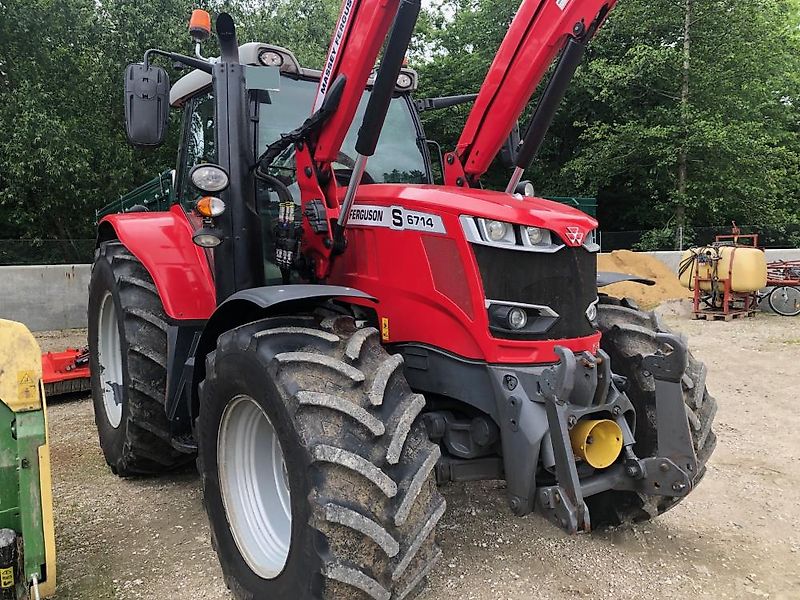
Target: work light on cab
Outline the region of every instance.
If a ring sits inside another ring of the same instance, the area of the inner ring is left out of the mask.
[[[193,185],[200,191],[208,194],[217,193],[225,190],[229,184],[229,177],[226,171],[220,166],[211,164],[201,164],[194,167],[190,173],[190,179]]]
[[[413,79],[409,74],[405,73],[400,73],[396,81],[396,86],[401,89],[407,89],[411,87],[413,83]]]
[[[280,67],[284,64],[284,59],[282,55],[276,51],[270,50],[262,50],[258,55],[258,59],[260,63],[264,66],[275,67]]]
[[[205,248],[214,248],[222,242],[221,232],[217,229],[211,226],[204,226],[193,235],[193,242],[198,246]]]
[[[515,189],[515,193],[527,197],[535,197],[535,190],[534,186],[532,182],[528,180],[525,180],[518,183]]]

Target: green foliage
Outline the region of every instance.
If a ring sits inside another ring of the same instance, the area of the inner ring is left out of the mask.
[[[691,53],[688,102],[681,104],[685,0],[622,0],[591,47],[541,152],[527,176],[533,179],[538,193],[549,196],[598,196],[600,221],[605,229],[666,229],[683,210],[687,226],[724,225],[733,220],[747,225],[798,226],[800,215],[800,0],[691,0]],[[261,40],[291,48],[304,65],[321,66],[339,8],[340,0],[279,0],[266,6],[250,0],[158,0],[0,0],[0,73],[0,217],[6,238],[91,238],[95,210],[175,163],[179,115],[174,115],[170,142],[156,151],[137,151],[126,144],[122,122],[122,72],[126,63],[139,60],[149,46],[191,51],[185,25],[191,8],[230,9],[240,26],[240,41]],[[412,63],[421,73],[420,97],[477,92],[520,0],[439,0],[422,12],[411,54]],[[424,114],[427,133],[447,150],[455,146],[469,105]],[[484,179],[489,186],[502,187],[509,173],[496,163]],[[678,182],[679,149],[686,151],[687,177],[685,193]],[[653,233],[653,243],[662,244],[661,233]]]
[[[736,222],[758,225],[800,221],[800,145],[798,141],[800,98],[800,3],[796,0],[757,0],[731,3],[718,0],[692,0],[688,107],[684,121],[681,106],[684,25],[686,0],[621,0],[592,45],[539,156],[527,174],[541,194],[598,196],[601,225],[608,230],[659,228],[675,217],[677,206],[685,206],[687,225],[715,225]],[[423,34],[428,57],[420,67],[425,95],[443,95],[476,91],[516,9],[517,2],[484,0],[444,0],[443,4],[451,19],[428,17]],[[465,110],[426,114],[425,123],[429,135],[451,149],[457,141]],[[680,193],[678,178],[679,148],[687,148],[688,180],[685,194]],[[506,180],[508,173],[497,167],[489,174],[489,181]]]

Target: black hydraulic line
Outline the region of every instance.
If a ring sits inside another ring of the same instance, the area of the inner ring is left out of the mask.
[[[450,107],[474,101],[477,98],[478,94],[467,94],[463,95],[457,95],[416,100],[415,105],[418,112],[422,112],[430,110],[436,110]]]
[[[526,132],[522,146],[517,155],[515,164],[518,169],[524,170],[528,168],[540,149],[546,134],[554,119],[557,110],[564,97],[568,86],[582,60],[586,47],[586,43],[575,38],[570,38],[566,45],[555,71],[547,85]]]
[[[402,65],[420,10],[420,0],[401,0],[393,26],[363,118],[355,148],[360,155],[373,156]]]

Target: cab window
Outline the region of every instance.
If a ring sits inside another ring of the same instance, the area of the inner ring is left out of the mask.
[[[177,191],[180,202],[187,208],[192,206],[197,194],[190,184],[188,177],[189,173],[194,166],[201,163],[216,162],[216,155],[214,125],[215,121],[213,96],[210,92],[196,97],[189,101],[184,113],[184,123],[183,144],[178,167],[179,178]]]

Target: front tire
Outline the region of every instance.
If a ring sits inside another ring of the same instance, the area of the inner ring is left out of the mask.
[[[382,600],[409,598],[415,595],[441,552],[435,544],[435,528],[446,507],[436,487],[433,472],[440,450],[429,441],[417,417],[424,406],[424,398],[410,391],[402,372],[402,359],[386,354],[375,328],[357,329],[350,318],[325,319],[325,328],[311,317],[277,317],[241,326],[220,336],[216,349],[206,359],[206,377],[199,389],[201,407],[198,422],[199,464],[213,540],[227,584],[237,599],[255,600],[272,598]],[[248,534],[258,528],[261,535]]]
[[[657,456],[657,429],[654,379],[642,366],[642,358],[659,350],[667,351],[656,339],[657,332],[670,332],[654,314],[641,311],[629,301],[601,295],[598,311],[598,321],[602,335],[601,348],[610,355],[612,372],[626,377],[628,386],[626,392],[637,414],[634,451],[639,458]],[[716,437],[711,427],[717,408],[716,400],[708,393],[706,385],[706,366],[689,354],[689,363],[682,381],[684,402],[698,464],[698,474],[701,478],[705,472],[707,462],[716,445]],[[679,503],[683,498],[647,495],[623,491],[608,491],[586,498],[593,527],[612,526],[651,519],[667,511]]]
[[[173,449],[165,409],[167,352],[166,315],[152,279],[140,261],[119,241],[111,241],[100,244],[92,271],[89,289],[88,320],[88,339],[90,354],[90,377],[96,425],[103,454],[112,471],[119,476],[146,475],[158,474],[172,470],[190,461],[192,457]]]

